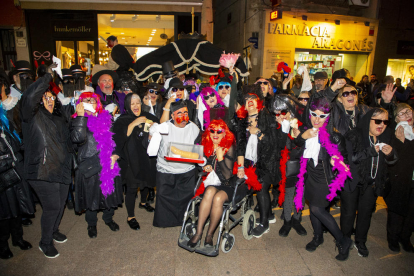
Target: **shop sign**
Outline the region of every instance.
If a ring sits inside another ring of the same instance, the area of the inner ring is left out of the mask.
[[[374,42],[370,41],[366,38],[361,40],[353,40],[337,39],[331,38],[327,28],[322,26],[315,25],[313,26],[303,25],[275,23],[268,23],[268,33],[270,34],[291,35],[313,37],[312,47],[310,48],[317,49],[324,49],[328,50],[333,49],[343,50],[343,49],[355,51],[372,51],[373,49]]]
[[[95,35],[96,31],[96,27],[97,23],[93,21],[86,20],[78,21],[56,20],[52,22],[52,33],[55,38],[79,37],[91,38]]]
[[[397,50],[397,54],[406,55],[414,55],[414,41],[398,41]]]

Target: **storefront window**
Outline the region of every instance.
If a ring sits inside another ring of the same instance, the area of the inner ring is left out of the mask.
[[[72,41],[56,41],[56,52],[57,58],[59,58],[62,62],[61,64],[62,68],[69,68],[73,65],[75,64],[75,51],[74,42]]]
[[[402,85],[405,86],[410,82],[410,79],[414,79],[414,59],[389,59],[388,62],[387,71],[387,75],[393,75],[395,80],[395,78],[401,78],[402,80]]]
[[[368,55],[364,54],[351,54],[346,52],[342,53],[323,54],[319,52],[300,52],[296,51],[295,54],[295,60],[294,73],[296,74],[298,67],[303,64],[307,67],[309,73],[312,80],[313,80],[313,75],[318,71],[325,71],[327,74],[330,80],[334,71],[343,68],[347,69],[350,73],[352,79],[357,83],[361,80],[363,75],[367,74],[367,69]]]
[[[94,42],[92,41],[77,41],[78,64],[82,66],[83,70],[88,74],[86,75],[90,75],[92,69],[95,64],[95,57]]]

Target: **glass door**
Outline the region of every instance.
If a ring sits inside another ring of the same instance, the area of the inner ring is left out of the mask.
[[[94,41],[56,41],[56,55],[62,62],[62,68],[69,68],[73,65],[80,65],[87,75],[90,75],[93,67],[95,63],[95,56]]]

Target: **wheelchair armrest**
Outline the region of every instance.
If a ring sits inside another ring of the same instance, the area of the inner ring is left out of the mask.
[[[232,202],[233,206],[234,206],[236,202],[235,203],[235,199],[238,187],[245,182],[245,179],[243,178],[239,178],[236,180],[236,184],[235,189],[233,195]]]
[[[208,173],[203,171],[198,173],[198,177],[206,176]]]

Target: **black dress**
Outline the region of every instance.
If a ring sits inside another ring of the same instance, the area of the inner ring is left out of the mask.
[[[85,177],[78,168],[75,173],[75,211],[80,212],[84,210],[88,210],[92,211],[106,209],[115,208],[122,204],[123,198],[122,182],[119,176],[115,178],[114,183],[115,191],[105,198],[101,190],[100,171],[96,174],[88,178]],[[94,137],[92,132],[88,129],[87,125],[88,117],[78,116],[72,120],[71,125],[71,134],[70,134],[72,142],[78,146],[78,152],[77,157],[78,165],[79,169],[88,159],[93,158],[99,153],[97,149],[97,142]]]
[[[228,195],[228,200],[227,202],[231,201],[234,193],[235,188],[234,185],[237,179],[237,176],[233,174],[233,168],[235,160],[235,156],[236,152],[235,151],[234,146],[231,146],[228,151],[225,155],[223,161],[218,161],[215,154],[210,156],[207,160],[207,165],[211,165],[221,182],[221,186],[215,186],[216,190],[223,191]],[[248,189],[246,184],[242,184],[242,185],[238,187],[237,191],[236,198],[235,197],[236,202],[242,199],[247,193]]]
[[[128,188],[135,189],[139,188],[142,189],[147,187],[151,188],[155,187],[156,163],[157,157],[149,157],[147,153],[148,138],[149,134],[148,132],[144,132],[144,123],[134,128],[130,136],[127,136],[128,126],[136,119],[140,117],[144,117],[156,123],[159,123],[159,119],[150,113],[143,112],[138,116],[130,115],[127,109],[127,114],[121,115],[114,124],[113,130],[115,134],[114,139],[117,149],[120,155],[119,163],[121,168],[121,175]]]

